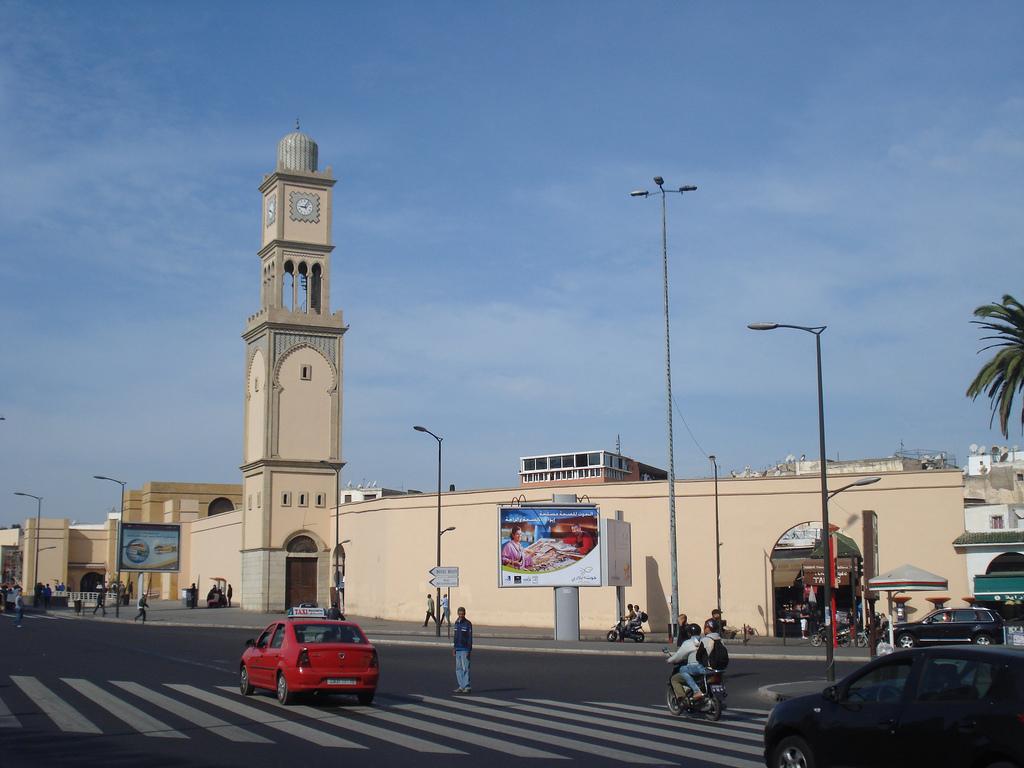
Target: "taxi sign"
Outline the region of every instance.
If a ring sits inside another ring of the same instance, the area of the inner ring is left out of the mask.
[[[287,615],[288,618],[326,618],[326,609],[317,607],[308,607],[300,606],[289,608]]]

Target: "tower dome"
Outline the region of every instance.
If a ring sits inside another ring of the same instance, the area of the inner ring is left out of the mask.
[[[281,139],[278,145],[277,166],[279,170],[309,172],[316,172],[318,165],[318,145],[311,137],[299,131],[297,123],[295,131],[288,134]]]

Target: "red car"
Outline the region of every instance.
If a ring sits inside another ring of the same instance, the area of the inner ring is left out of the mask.
[[[292,609],[287,619],[270,624],[256,640],[248,640],[240,664],[239,688],[243,695],[251,695],[256,688],[273,690],[282,704],[291,704],[299,693],[316,691],[355,694],[360,704],[369,705],[373,701],[379,678],[379,661],[377,652],[356,623],[326,619],[324,609]]]

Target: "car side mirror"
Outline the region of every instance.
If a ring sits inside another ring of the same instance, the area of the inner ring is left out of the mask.
[[[839,702],[839,694],[838,689],[836,685],[831,685],[824,689],[822,693],[823,697],[827,700],[835,702]]]
[[[248,648],[255,647],[256,645],[256,641],[251,638],[246,640],[245,645]]]

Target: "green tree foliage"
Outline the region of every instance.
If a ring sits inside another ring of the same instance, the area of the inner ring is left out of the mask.
[[[1015,396],[1024,391],[1024,306],[1010,295],[1004,295],[1001,302],[980,306],[972,313],[979,319],[970,321],[991,334],[981,337],[982,341],[993,342],[979,350],[979,354],[991,349],[999,350],[980,370],[966,391],[966,395],[974,399],[983,393],[990,399],[992,412],[990,427],[998,413],[1001,431],[1004,437],[1008,437],[1008,426]],[[1021,410],[1021,426],[1024,433],[1024,406]]]

